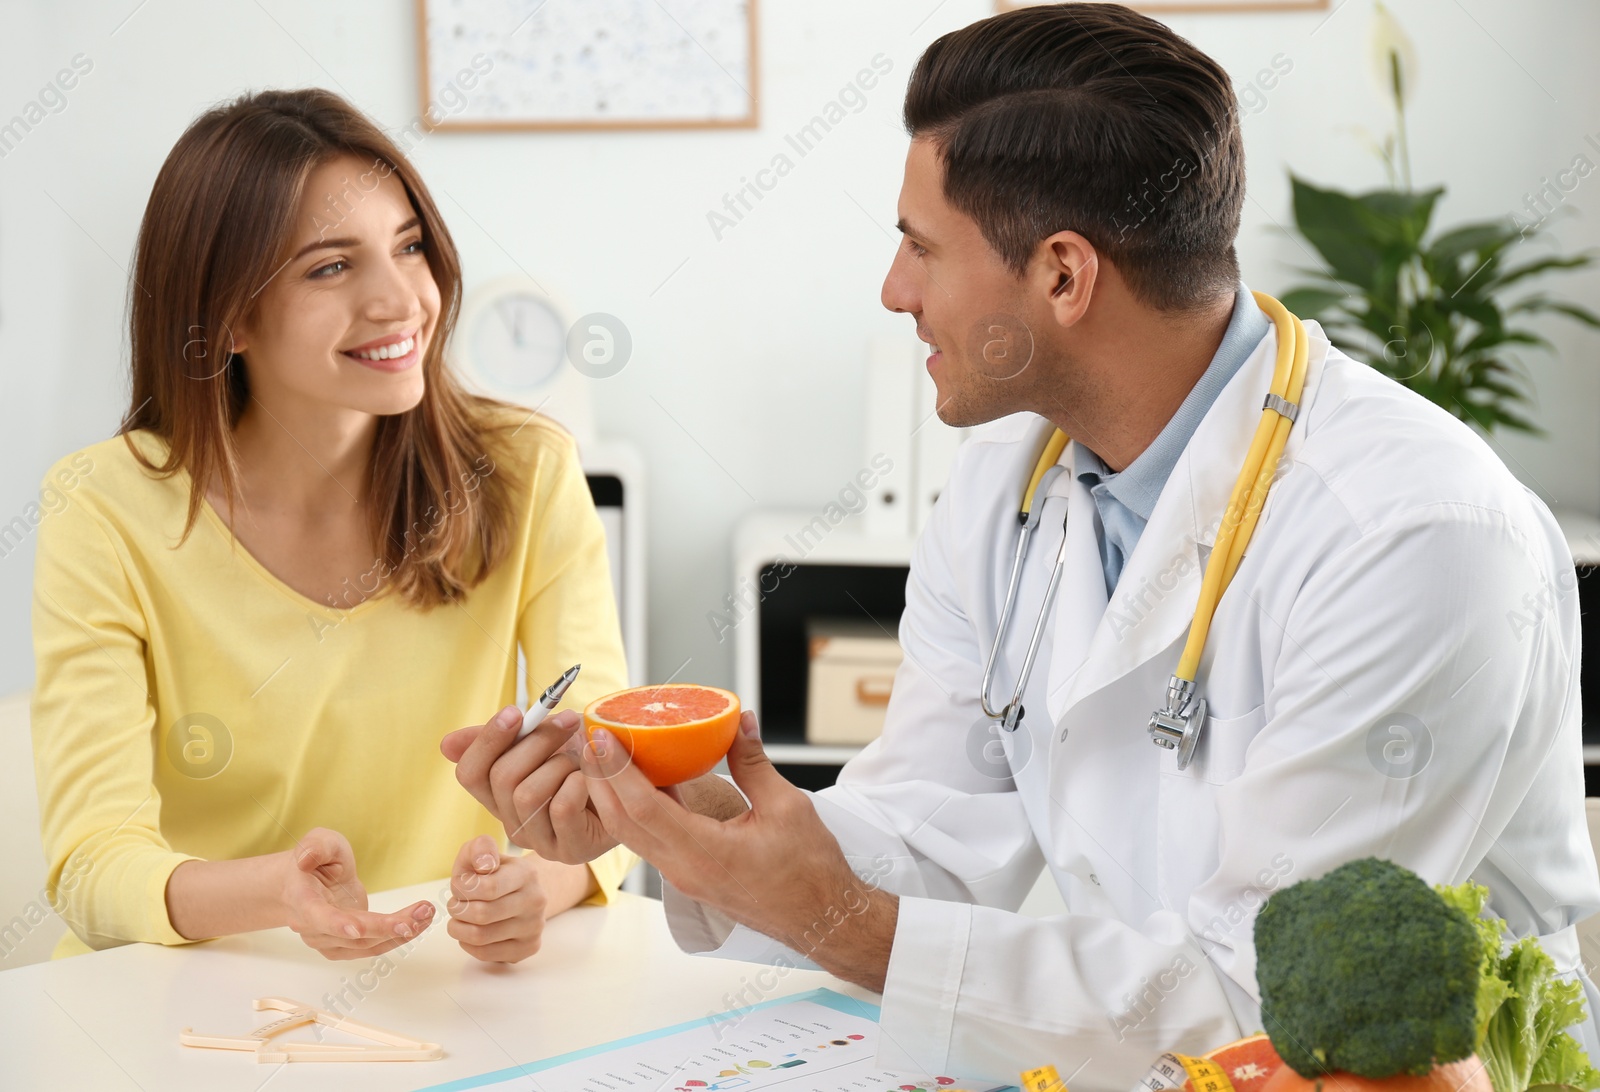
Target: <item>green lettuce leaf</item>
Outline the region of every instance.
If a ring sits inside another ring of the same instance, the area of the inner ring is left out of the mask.
[[[1482,953],[1477,1001],[1478,1031],[1477,1052],[1489,1074],[1495,1092],[1530,1092],[1531,1086],[1564,1086],[1584,1092],[1600,1090],[1600,1072],[1593,1069],[1583,1048],[1564,1030],[1586,1019],[1581,983],[1558,978],[1553,960],[1533,936],[1516,941],[1502,957],[1500,953],[1504,923],[1496,918],[1481,916],[1489,894],[1486,887],[1470,882],[1436,889],[1447,902],[1467,914],[1478,930]]]
[[[1534,1068],[1530,1079],[1534,1085],[1556,1085],[1591,1092],[1600,1087],[1600,1072],[1591,1067],[1586,1053],[1571,1035],[1563,1032],[1553,1038]]]

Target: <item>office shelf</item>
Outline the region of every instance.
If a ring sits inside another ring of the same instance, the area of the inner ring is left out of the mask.
[[[830,783],[838,768],[860,751],[859,746],[811,745],[804,739],[807,654],[805,623],[810,618],[871,619],[888,635],[896,635],[913,544],[909,537],[867,535],[858,516],[847,516],[834,526],[820,512],[795,510],[756,513],[741,522],[734,535],[734,602],[728,606],[735,649],[736,690],[746,705],[759,713],[768,756],[795,782],[811,788]]]
[[[1578,568],[1600,566],[1600,518],[1563,509],[1554,512]]]
[[[771,743],[764,746],[769,758],[776,764],[841,766],[857,755],[863,748],[858,746],[824,745],[804,743]]]
[[[1576,568],[1583,655],[1580,671],[1580,690],[1584,712],[1582,755],[1587,796],[1600,796],[1600,626],[1593,623],[1600,615],[1600,581],[1594,576],[1600,569],[1600,520],[1591,515],[1558,509],[1554,514],[1563,531]]]
[[[854,515],[831,527],[816,510],[758,512],[741,521],[733,537],[736,616],[730,636],[735,642],[735,687],[747,706],[760,713],[766,750],[776,765],[815,769],[814,777],[838,768],[860,751],[859,747],[811,745],[804,741],[805,645],[796,623],[809,611],[826,616],[872,618],[891,634],[904,607],[904,583],[914,544],[909,537],[867,535]],[[1587,719],[1582,761],[1590,770],[1591,792],[1600,792],[1600,654],[1600,627],[1590,627],[1590,618],[1600,616],[1600,524],[1600,518],[1561,510],[1556,514],[1575,560],[1584,619],[1586,659],[1582,669]],[[780,577],[782,566],[793,566],[793,571]]]

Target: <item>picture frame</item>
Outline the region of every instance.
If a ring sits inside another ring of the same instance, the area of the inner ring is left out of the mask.
[[[747,129],[759,126],[758,0],[669,0],[676,12],[656,0],[591,0],[583,5],[557,5],[538,0],[416,0],[420,117],[428,131],[546,131]]]
[[[1129,7],[1147,14],[1298,12],[1327,11],[1331,0],[1126,0]],[[996,0],[996,12],[1004,12],[1027,7],[1044,6],[1061,0]]]

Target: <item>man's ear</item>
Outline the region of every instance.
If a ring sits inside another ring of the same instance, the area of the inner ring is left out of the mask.
[[[1069,327],[1077,323],[1086,312],[1096,283],[1099,265],[1097,251],[1088,240],[1076,232],[1063,231],[1046,238],[1040,245],[1036,274],[1059,327]]]

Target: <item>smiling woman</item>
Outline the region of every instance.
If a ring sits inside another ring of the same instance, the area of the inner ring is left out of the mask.
[[[443,366],[443,342],[459,306],[461,274],[455,246],[416,170],[368,120],[329,92],[266,92],[203,116],[182,136],[157,179],[140,233],[131,314],[134,407],[122,431],[148,429],[170,441],[160,472],[183,468],[231,506],[240,489],[239,449],[271,418],[260,407],[289,402],[356,411],[332,415],[371,434],[371,527],[404,595],[423,607],[454,598],[468,586],[469,551],[490,569],[503,557],[510,485],[506,474],[486,485],[479,502],[447,522],[429,551],[406,550],[406,531],[488,450],[471,417],[481,406],[463,392]],[[406,336],[416,341],[414,356],[378,362],[357,353]],[[190,498],[186,532],[195,525],[202,497],[198,490]]]
[[[73,934],[64,951],[134,941],[173,943],[287,923],[330,959],[375,956],[427,928],[435,909],[426,900],[392,915],[367,912],[364,882],[384,889],[451,874],[450,933],[476,958],[512,962],[535,952],[546,916],[613,890],[632,858],[617,854],[586,868],[501,853],[492,817],[460,789],[437,747],[440,736],[514,701],[519,646],[532,692],[576,661],[585,669],[568,698],[577,705],[627,684],[604,540],[570,437],[545,419],[465,392],[443,359],[462,290],[458,254],[417,172],[375,125],[335,94],[308,90],[256,93],[202,115],[181,137],[156,179],[140,232],[131,293],[132,401],[119,436],[88,449],[97,469],[80,500],[40,532],[34,618],[37,673],[33,720],[46,854]],[[67,889],[60,877],[70,858],[92,861],[91,879]]]

